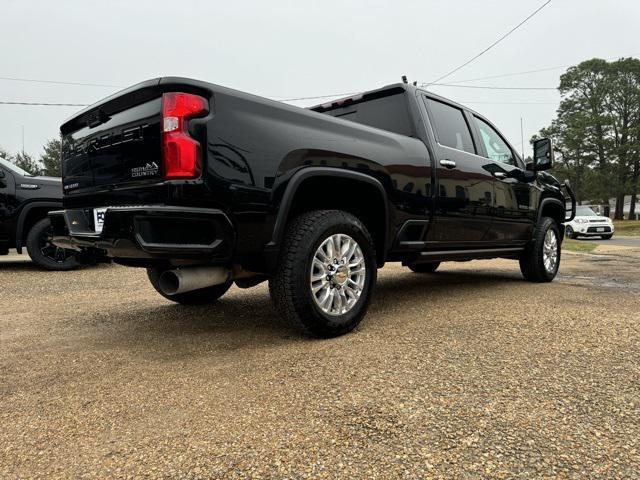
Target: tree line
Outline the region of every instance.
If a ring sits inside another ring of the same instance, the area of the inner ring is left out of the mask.
[[[55,138],[47,141],[43,147],[43,151],[37,159],[24,152],[20,152],[13,154],[0,146],[0,157],[5,158],[24,170],[33,175],[43,175],[55,177],[62,177],[61,158],[61,142],[59,138]]]
[[[540,136],[551,137],[554,141],[557,162],[553,172],[560,178],[569,178],[580,201],[609,204],[609,198],[616,198],[614,218],[623,219],[624,196],[631,195],[629,218],[635,218],[635,209],[640,177],[640,59],[625,58],[611,62],[600,59],[588,60],[568,69],[560,78],[559,88],[561,99],[556,118],[546,127],[540,130]]]

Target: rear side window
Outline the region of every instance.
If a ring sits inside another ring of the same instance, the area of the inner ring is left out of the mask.
[[[435,100],[428,98],[426,99],[433,118],[432,119],[438,143],[445,146],[470,153],[476,153],[469,127],[464,117],[462,110]]]
[[[411,120],[405,94],[395,94],[358,103],[332,109],[324,113],[347,120],[399,134],[407,136],[415,136],[412,119]]]

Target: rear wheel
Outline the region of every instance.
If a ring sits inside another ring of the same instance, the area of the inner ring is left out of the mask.
[[[364,316],[368,307],[377,276],[374,246],[370,234],[358,218],[346,212],[337,210],[321,210],[304,213],[291,222],[285,235],[276,272],[269,282],[270,293],[276,309],[281,317],[312,335],[325,338],[346,334],[357,326]]]
[[[411,264],[408,266],[410,270],[416,273],[433,273],[437,270],[440,265],[440,262],[431,262],[427,263],[423,263]]]
[[[159,279],[163,269],[147,268],[147,274],[151,284],[158,293],[167,299],[177,303],[188,305],[193,305],[213,303],[225,294],[234,282],[228,281],[222,284],[182,293],[171,295],[165,294],[159,286]]]
[[[76,257],[77,252],[73,250],[67,250],[56,246],[51,243],[53,232],[49,218],[44,218],[35,223],[28,232],[26,243],[27,251],[33,262],[43,268],[54,271],[65,271],[77,268],[80,264]]]
[[[560,264],[561,250],[560,235],[558,227],[555,221],[549,217],[543,217],[538,225],[533,239],[520,257],[520,268],[523,275],[527,280],[534,282],[549,282],[553,280],[557,273]]]

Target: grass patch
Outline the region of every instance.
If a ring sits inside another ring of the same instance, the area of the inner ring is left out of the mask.
[[[614,220],[615,231],[614,235],[629,236],[640,236],[640,221],[628,220]]]
[[[563,250],[578,252],[592,252],[595,248],[599,246],[599,244],[589,241],[582,241],[569,239],[565,239],[562,244]]]

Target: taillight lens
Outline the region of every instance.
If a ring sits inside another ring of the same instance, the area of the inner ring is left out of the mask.
[[[164,175],[166,179],[190,179],[199,177],[202,172],[202,151],[200,143],[188,134],[188,119],[207,114],[209,110],[208,101],[203,97],[192,94],[176,92],[163,93],[162,104],[162,145],[164,169]]]

